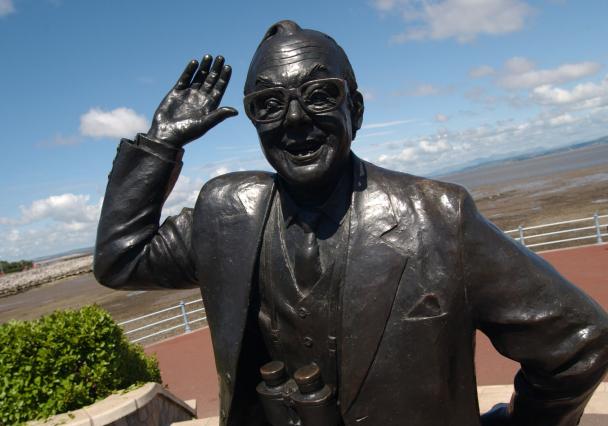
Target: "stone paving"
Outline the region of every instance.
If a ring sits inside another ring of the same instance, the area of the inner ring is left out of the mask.
[[[587,406],[583,417],[580,422],[579,426],[604,426],[608,424],[608,382],[600,384]],[[507,385],[499,385],[495,386],[482,386],[478,388],[478,393],[480,412],[486,412],[493,406],[498,403],[510,401],[509,400],[513,391],[513,386]],[[185,422],[173,423],[177,426],[219,426],[219,417],[210,417],[209,418],[194,420]]]

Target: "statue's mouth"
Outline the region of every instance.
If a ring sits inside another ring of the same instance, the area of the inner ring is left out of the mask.
[[[302,142],[298,142],[292,143],[287,145],[285,149],[291,159],[294,161],[303,163],[304,162],[308,163],[309,162],[316,159],[320,154],[324,145],[322,141],[315,139],[309,139]]]

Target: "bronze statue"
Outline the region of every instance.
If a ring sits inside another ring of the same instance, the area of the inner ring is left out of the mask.
[[[232,71],[221,56],[191,62],[157,109],[150,132],[121,142],[108,183],[97,238],[94,271],[100,283],[118,289],[201,288],[213,342],[220,387],[221,425],[406,425],[433,426],[503,425],[576,426],[589,397],[604,375],[608,361],[608,316],[596,303],[563,278],[545,261],[509,238],[479,214],[470,196],[459,186],[383,169],[360,159],[349,149],[363,117],[363,101],[347,56],[331,37],[284,20],[270,27],[251,61],[245,87],[244,108],[257,130],[265,156],[277,172],[238,172],[216,177],[203,186],[195,207],[159,223],[162,207],[180,171],[183,147],[237,111],[218,107]],[[512,400],[479,417],[474,364],[475,329],[488,335],[499,352],[521,363]]]

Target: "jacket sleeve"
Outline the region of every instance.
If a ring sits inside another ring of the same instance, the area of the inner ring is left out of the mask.
[[[139,134],[135,142],[124,139],[120,143],[109,179],[103,203],[97,235],[94,259],[94,274],[98,281],[105,286],[120,289],[195,288],[197,285],[191,248],[192,209],[184,209],[178,216],[169,217],[159,228],[162,206],[173,187],[181,169],[181,156],[184,150],[176,150],[148,139]]]
[[[503,355],[520,363],[521,367],[515,378],[515,391],[510,403],[504,410],[509,423],[495,423],[523,426],[577,426],[586,404],[605,373],[608,363],[608,317],[601,307],[579,289],[565,279],[547,262],[507,236],[478,213],[470,195],[464,194],[461,205],[462,266],[468,301],[476,326],[490,338],[495,348]],[[486,420],[483,425],[495,424]]]

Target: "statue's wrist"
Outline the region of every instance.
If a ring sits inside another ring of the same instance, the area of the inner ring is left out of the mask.
[[[172,161],[176,162],[181,161],[184,151],[182,148],[171,145],[157,139],[154,139],[147,134],[142,133],[137,135],[135,140],[135,144],[144,150],[156,155],[168,161]]]
[[[183,143],[179,142],[173,133],[168,130],[165,126],[152,126],[145,135],[149,139],[153,141],[168,145],[176,149],[182,148]]]

